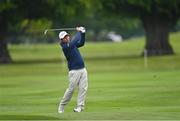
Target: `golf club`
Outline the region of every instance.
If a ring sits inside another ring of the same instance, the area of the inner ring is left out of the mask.
[[[53,31],[66,30],[76,30],[76,28],[62,28],[58,29],[47,29],[44,31],[44,35],[46,35],[48,31]]]

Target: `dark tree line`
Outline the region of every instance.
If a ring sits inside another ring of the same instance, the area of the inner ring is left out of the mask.
[[[25,20],[38,20],[45,19],[52,22],[54,27],[59,26],[63,27],[63,25],[67,25],[71,26],[78,25],[85,25],[93,29],[97,34],[102,27],[118,29],[117,28],[124,23],[123,22],[124,18],[128,18],[130,21],[134,18],[140,20],[145,31],[146,41],[145,49],[146,49],[149,55],[155,55],[174,54],[173,49],[169,42],[169,34],[171,29],[176,25],[180,15],[180,0],[96,0],[98,1],[92,0],[39,0],[35,1],[29,0],[1,0],[0,5],[0,63],[11,63],[12,61],[11,57],[9,53],[8,48],[7,38],[9,34],[14,32],[13,29],[16,28],[19,23]],[[95,41],[99,38],[94,38]],[[125,28],[129,27],[127,25]],[[23,29],[22,27],[18,29]]]
[[[101,6],[102,4],[102,9],[106,11],[106,13],[112,14],[115,16],[124,16],[132,18],[137,18],[141,21],[145,31],[146,39],[146,43],[145,48],[147,51],[149,56],[150,55],[158,55],[173,54],[174,52],[169,42],[169,35],[170,31],[176,24],[180,15],[180,1],[178,0],[100,0]]]

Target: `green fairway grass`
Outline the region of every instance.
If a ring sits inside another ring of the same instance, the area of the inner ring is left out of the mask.
[[[144,67],[144,59],[141,55],[144,47],[144,38],[138,38],[120,43],[87,43],[81,50],[82,54],[85,59],[86,66],[89,73],[89,86],[86,103],[86,108],[84,112],[80,113],[74,113],[73,110],[76,104],[77,88],[70,103],[65,108],[65,113],[61,114],[57,113],[58,104],[64,93],[64,92],[68,85],[66,61],[58,44],[18,45],[10,45],[9,47],[14,63],[9,65],[0,65],[0,119],[3,120],[126,120],[130,119],[139,120],[180,120],[180,40],[179,42],[180,33],[173,33],[170,38],[170,42],[174,49],[175,55],[152,57],[148,57],[148,66]]]

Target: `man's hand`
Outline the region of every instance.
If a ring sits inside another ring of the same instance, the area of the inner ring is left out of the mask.
[[[76,27],[76,30],[81,32],[84,33],[86,32],[85,28],[83,27]]]

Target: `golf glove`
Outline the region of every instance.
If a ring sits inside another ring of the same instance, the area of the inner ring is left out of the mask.
[[[84,27],[77,27],[77,31],[81,31],[83,33],[87,32],[86,31]]]

